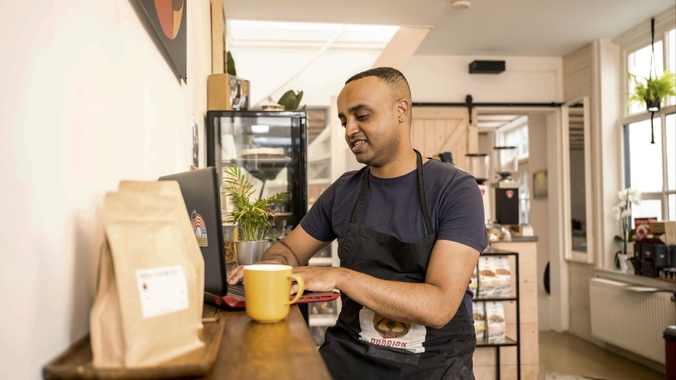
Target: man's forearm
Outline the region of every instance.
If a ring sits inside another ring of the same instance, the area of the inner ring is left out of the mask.
[[[438,241],[433,249],[423,283],[413,283],[384,280],[362,273],[345,268],[325,267],[299,267],[294,269],[294,273],[301,275],[305,281],[305,288],[309,290],[324,291],[336,288],[360,304],[389,319],[439,328],[444,326],[452,319],[459,308],[464,296],[479,255],[478,251],[459,243],[448,241]]]
[[[291,250],[291,249],[284,244],[283,241],[278,241],[269,248],[262,257],[261,261],[275,261],[281,264],[293,266],[295,267],[299,265],[299,263],[296,257]]]
[[[342,270],[337,277],[336,287],[347,295],[353,300],[387,318],[398,321],[440,328],[447,324],[454,316],[462,300],[467,286],[460,285],[453,289],[445,289],[435,285],[426,283],[408,283],[383,280],[354,271],[337,268]]]

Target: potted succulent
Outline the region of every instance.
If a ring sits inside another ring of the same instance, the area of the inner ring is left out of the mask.
[[[661,101],[668,96],[676,96],[676,75],[668,70],[666,70],[662,76],[654,78],[651,76],[647,78],[641,78],[633,74],[628,74],[635,84],[634,89],[629,99],[630,102],[636,101],[646,103],[646,107],[649,112],[654,112],[659,111]]]
[[[239,264],[250,264],[259,260],[263,253],[269,247],[270,242],[264,238],[274,216],[269,210],[272,205],[288,201],[289,197],[287,192],[278,193],[271,196],[253,201],[251,197],[255,191],[254,186],[236,164],[226,168],[224,182],[226,183],[225,194],[232,199],[233,209],[229,213],[230,222],[237,224],[237,236],[236,246]]]

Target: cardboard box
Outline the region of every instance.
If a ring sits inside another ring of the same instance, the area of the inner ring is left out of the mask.
[[[249,101],[250,85],[249,81],[239,77],[228,74],[215,74],[208,76],[207,85],[208,99],[207,97],[208,106],[208,110],[245,110],[249,109]]]
[[[676,221],[667,221],[663,222],[650,222],[650,230],[654,237],[658,238],[665,244],[676,244]]]

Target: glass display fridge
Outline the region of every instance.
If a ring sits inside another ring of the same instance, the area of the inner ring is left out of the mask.
[[[267,197],[286,190],[289,194],[289,201],[274,211],[275,219],[273,225],[268,234],[268,239],[277,240],[285,235],[298,224],[307,211],[307,124],[305,112],[271,111],[207,111],[206,153],[206,166],[215,166],[222,179],[224,169],[235,163],[254,184],[255,191],[254,196]],[[230,201],[221,197],[221,204],[223,215],[227,213]]]

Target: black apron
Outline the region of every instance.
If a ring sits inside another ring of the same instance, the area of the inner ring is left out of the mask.
[[[336,325],[327,329],[324,342],[320,351],[334,379],[474,379],[472,371],[472,357],[476,344],[473,322],[466,308],[461,304],[453,319],[441,330],[389,320],[375,313],[342,294],[342,309]],[[362,170],[360,195],[339,252],[341,266],[385,280],[420,283],[424,282],[430,255],[436,240],[427,208],[421,155],[417,150],[417,170],[420,200],[426,227],[427,235],[424,239],[414,243],[401,242],[395,237],[359,226],[367,194],[369,173],[368,166]]]

